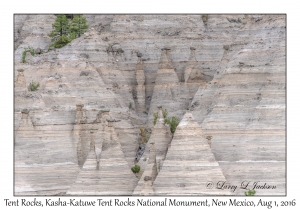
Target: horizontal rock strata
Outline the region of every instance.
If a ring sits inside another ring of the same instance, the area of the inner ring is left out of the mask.
[[[113,127],[113,123],[108,123],[105,127],[104,132],[104,136],[101,151],[98,155],[95,146],[91,147],[86,160],[84,164],[82,169],[78,175],[74,183],[70,188],[67,193],[67,195],[132,195],[134,189],[137,183],[137,180],[133,173],[131,172],[128,164],[125,159],[117,136],[115,132]],[[96,158],[99,154],[99,159]]]
[[[226,180],[220,167],[213,154],[207,141],[203,136],[202,130],[195,120],[189,110],[184,116],[177,128],[174,137],[170,146],[165,160],[158,175],[153,184],[153,188],[155,195],[182,195],[180,194],[189,195],[229,195],[231,194],[229,190],[220,190],[215,187],[209,188],[206,183],[217,183],[222,181],[225,182]]]
[[[102,15],[84,14],[90,27],[83,35],[60,49],[52,48],[50,34],[56,15],[14,15],[14,119],[15,195],[213,195],[225,194],[244,195],[245,190],[227,191],[216,189],[207,189],[204,182],[222,180],[234,185],[240,185],[244,179],[252,183],[258,181],[276,186],[274,190],[258,189],[255,195],[285,195],[286,191],[286,139],[285,135],[286,129],[286,15],[241,15],[220,14],[172,15]],[[157,107],[168,110],[168,117],[176,116],[180,123],[173,138],[169,126],[164,123],[162,112]],[[147,143],[141,141],[141,128],[152,128],[152,133]],[[137,163],[141,168],[139,173],[133,174],[130,168]],[[155,126],[152,119],[157,111],[159,115]],[[32,83],[39,84],[37,90],[29,89]],[[25,52],[28,48],[33,49],[35,53]]]

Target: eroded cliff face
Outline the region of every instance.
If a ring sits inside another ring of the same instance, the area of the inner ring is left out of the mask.
[[[285,195],[285,134],[286,58],[285,48],[286,28],[285,15],[90,15],[85,15],[89,25],[88,32],[61,49],[49,49],[51,42],[49,35],[55,19],[55,15],[15,15],[15,195],[53,195],[57,194],[84,195],[177,195],[181,192],[186,195],[225,194],[244,194],[245,190],[239,188],[230,192],[219,189],[207,190],[205,177],[211,177],[213,182],[221,181],[240,186],[242,181],[266,183],[277,189],[258,189],[257,195]],[[153,126],[153,113],[161,112],[160,107],[168,110],[168,116],[177,116],[180,121],[179,128],[172,136],[160,115],[157,125]],[[137,161],[136,156],[141,146],[140,127],[152,127],[152,133],[138,162],[142,171],[136,176],[129,170]],[[26,53],[26,62],[22,63],[22,53],[28,46],[41,52],[33,55]],[[32,81],[41,84],[37,91],[29,91],[28,86]],[[118,184],[119,188],[113,190],[108,187],[113,182]]]

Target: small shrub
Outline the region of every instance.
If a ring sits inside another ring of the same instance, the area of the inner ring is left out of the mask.
[[[181,82],[185,82],[184,75],[185,74],[181,74],[180,81]]]
[[[138,174],[140,170],[140,166],[138,165],[136,165],[132,167],[131,170],[132,172],[136,174],[137,172]]]
[[[158,116],[158,112],[157,112],[153,114],[154,119],[153,120],[153,124],[156,125],[157,120]]]
[[[256,192],[255,190],[247,190],[249,191],[245,192],[245,195],[248,196],[254,196]]]
[[[33,57],[35,54],[35,52],[33,48],[32,47],[28,47],[27,49],[31,54]]]
[[[22,54],[22,62],[25,63],[26,61],[26,51],[24,50]]]
[[[163,111],[162,109],[162,113],[165,120],[166,119],[168,115],[168,111],[165,109]]]
[[[161,169],[161,160],[159,160],[158,163],[158,171],[162,170]]]
[[[26,56],[27,52],[30,52],[33,57],[35,54],[35,52],[33,48],[31,47],[26,47],[28,48],[24,48],[24,50],[22,54],[22,62],[25,63],[26,61]]]
[[[140,127],[141,135],[142,137],[145,136],[145,128],[144,127]]]
[[[176,117],[172,116],[172,118],[166,118],[164,122],[170,126],[170,130],[172,134],[174,134],[179,123],[179,119]]]
[[[36,91],[40,85],[39,83],[36,83],[32,81],[29,86],[29,90],[32,91]]]
[[[132,109],[132,102],[130,102],[129,105],[129,109]]]

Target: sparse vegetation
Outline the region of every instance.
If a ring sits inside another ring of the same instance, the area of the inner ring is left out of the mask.
[[[166,119],[168,115],[168,111],[165,109],[163,111],[162,109],[162,113],[165,120]]]
[[[245,192],[245,195],[248,196],[254,196],[256,192],[255,190],[247,190],[249,191]]]
[[[32,81],[29,86],[29,90],[32,91],[36,91],[40,85],[39,83],[36,83]]]
[[[170,126],[170,130],[172,134],[174,134],[177,127],[179,123],[179,119],[177,117],[173,116],[168,118],[167,115],[168,117],[168,111],[165,109],[163,109],[162,112],[164,119],[164,123],[169,125]],[[153,118],[153,123],[155,126],[158,118],[158,112],[156,112],[153,114],[154,120]]]
[[[145,128],[144,127],[140,127],[141,134],[142,138],[142,143],[146,142],[143,140],[146,136],[145,133]]]
[[[174,134],[179,123],[179,119],[177,117],[173,116],[170,118],[166,118],[164,122],[170,126],[170,130],[172,134]]]
[[[129,109],[132,109],[132,102],[130,102],[129,105]]]
[[[136,165],[132,167],[131,170],[132,172],[136,174],[137,172],[138,174],[140,170],[140,166],[138,165]]]
[[[25,63],[26,61],[26,53],[28,53],[24,50],[22,54],[22,62]]]
[[[154,119],[153,120],[153,124],[156,125],[157,120],[158,116],[158,112],[155,112],[153,115]],[[167,118],[168,112],[166,109],[163,109],[162,112],[164,119]]]
[[[158,171],[162,170],[161,169],[161,160],[159,160],[158,163]]]
[[[157,120],[158,116],[158,112],[157,112],[153,114],[154,119],[153,120],[153,124],[156,125]]]
[[[27,52],[31,52],[30,53],[33,57],[35,54],[35,52],[33,48],[31,47],[26,47],[28,48],[24,48],[24,50],[22,54],[22,62],[25,63],[26,63],[26,56]]]
[[[185,82],[184,75],[184,73],[182,73],[180,78],[180,82]]]

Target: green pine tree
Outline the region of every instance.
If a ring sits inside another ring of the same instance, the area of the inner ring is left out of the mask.
[[[65,14],[67,18],[67,19],[71,19],[71,21],[74,17],[74,14]]]
[[[66,45],[72,41],[72,39],[67,36],[63,35],[64,36],[60,36],[51,46],[55,47],[56,48],[60,48]]]
[[[79,37],[84,33],[85,33],[88,28],[88,24],[86,22],[86,18],[82,15],[75,15],[73,19],[72,20],[70,29],[71,33],[71,36]]]
[[[64,36],[68,36],[70,31],[69,21],[68,20],[66,16],[67,15],[59,14],[61,15],[57,15],[55,21],[52,25],[53,30],[50,34],[49,36],[53,38],[58,37]]]

